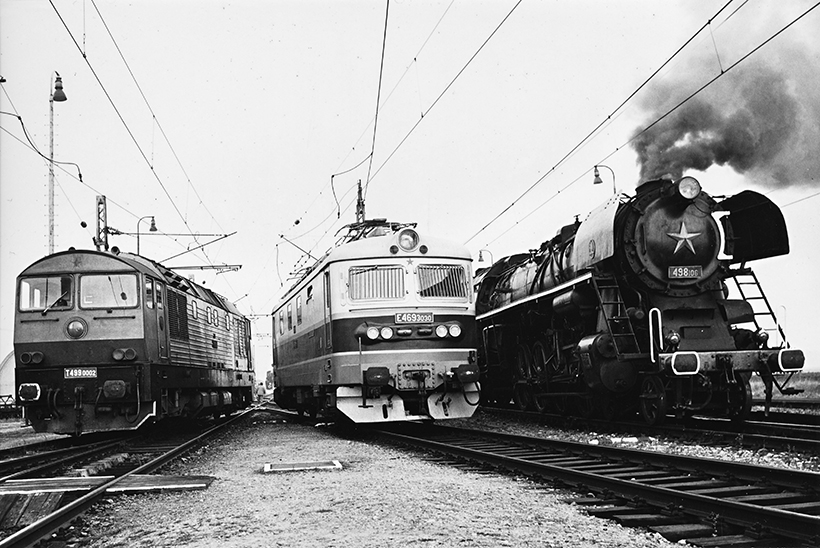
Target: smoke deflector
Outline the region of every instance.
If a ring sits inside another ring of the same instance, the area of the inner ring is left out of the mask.
[[[719,208],[731,214],[720,218],[726,235],[726,244],[725,253],[732,256],[731,262],[736,263],[788,254],[789,244],[786,225],[781,209],[765,196],[753,191],[744,191],[719,203]]]

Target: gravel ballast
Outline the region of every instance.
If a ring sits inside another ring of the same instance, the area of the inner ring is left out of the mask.
[[[163,473],[209,475],[217,477],[207,490],[199,491],[111,497],[80,519],[67,539],[67,546],[120,547],[192,546],[208,548],[318,546],[344,548],[410,546],[441,547],[598,547],[667,548],[674,545],[658,535],[638,529],[626,529],[613,522],[588,516],[566,501],[578,495],[523,479],[459,470],[428,461],[399,449],[342,438],[324,428],[283,421],[259,410],[246,418],[243,424],[162,471]],[[329,461],[340,460],[344,469],[262,474],[264,464]]]

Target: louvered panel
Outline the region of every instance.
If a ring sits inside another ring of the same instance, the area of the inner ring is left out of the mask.
[[[399,299],[403,298],[405,294],[404,275],[404,267],[396,266],[380,266],[378,267],[352,267],[349,272],[349,292],[351,300]]]
[[[419,293],[421,297],[466,298],[468,293],[468,287],[465,272],[463,267],[459,265],[420,265],[418,269]]]

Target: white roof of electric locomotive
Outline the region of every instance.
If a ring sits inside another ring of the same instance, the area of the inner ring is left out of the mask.
[[[447,239],[435,236],[430,236],[414,228],[416,224],[401,224],[384,222],[384,230],[374,230],[364,237],[337,245],[315,263],[306,269],[303,275],[299,279],[287,292],[273,310],[281,308],[294,292],[299,290],[306,281],[310,278],[312,273],[320,271],[328,264],[336,262],[357,260],[402,258],[407,257],[418,257],[467,260],[472,262],[472,257],[467,247]],[[411,228],[420,235],[418,245],[412,252],[404,251],[399,244],[399,235],[404,228]],[[427,252],[423,254],[419,251],[422,246],[427,247]],[[391,252],[391,246],[396,246],[399,251],[395,253]]]

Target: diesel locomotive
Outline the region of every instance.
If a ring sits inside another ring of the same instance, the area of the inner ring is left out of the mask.
[[[470,253],[464,247],[416,230],[416,224],[391,223],[383,219],[361,220],[351,225],[339,244],[305,272],[273,311],[274,355],[274,399],[280,406],[312,415],[340,416],[355,423],[372,423],[471,417],[480,400],[476,354],[476,330]]]
[[[764,383],[768,408],[774,386],[786,395],[798,392],[786,384],[805,364],[802,350],[791,348],[769,302],[748,262],[789,253],[787,228],[781,210],[765,196],[749,190],[719,200],[704,192],[696,179],[686,176],[677,181],[665,179],[646,182],[637,188],[635,196],[616,195],[589,214],[587,220],[566,225],[538,248],[499,260],[476,275],[478,328],[480,333],[479,360],[484,402],[513,402],[521,408],[606,416],[639,411],[647,423],[658,424],[671,412],[680,417],[697,413],[728,416],[741,421],[752,408],[751,375],[758,374]]]
[[[135,429],[146,422],[171,417],[196,417],[225,414],[250,405],[254,383],[249,321],[223,297],[142,256],[119,252],[113,247],[113,252],[74,250],[49,255],[26,268],[17,279],[14,337],[16,390],[26,418],[36,431],[78,435],[85,432]]]

